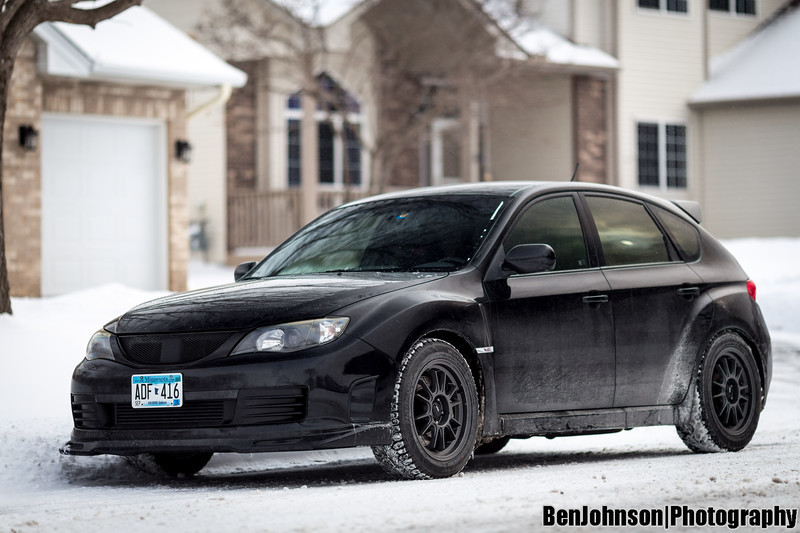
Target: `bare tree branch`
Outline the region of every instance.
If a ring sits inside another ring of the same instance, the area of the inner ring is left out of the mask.
[[[70,23],[90,26],[94,28],[99,22],[110,18],[133,6],[141,5],[142,0],[118,0],[97,8],[89,9],[76,8],[71,6],[78,0],[63,0],[54,2],[46,2],[41,21],[60,21]]]

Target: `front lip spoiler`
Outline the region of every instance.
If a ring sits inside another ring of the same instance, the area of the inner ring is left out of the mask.
[[[106,454],[127,456],[145,453],[184,452],[221,452],[248,453],[278,451],[300,451],[391,444],[391,423],[350,424],[329,428],[313,430],[295,428],[288,431],[275,431],[274,427],[265,431],[264,427],[188,430],[161,433],[157,438],[141,439],[141,433],[133,431],[84,430],[74,429],[71,440],[58,449],[60,454],[74,456],[89,456]]]

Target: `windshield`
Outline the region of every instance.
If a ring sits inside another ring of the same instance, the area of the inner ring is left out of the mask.
[[[407,198],[362,203],[333,210],[302,230],[283,244],[251,273],[247,278],[258,278],[274,276],[348,271],[363,272],[436,271],[447,272],[456,270],[467,264],[474,255],[502,208],[504,199],[492,196],[461,195],[444,197]]]

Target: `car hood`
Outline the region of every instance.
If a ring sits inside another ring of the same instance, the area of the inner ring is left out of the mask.
[[[227,285],[171,295],[138,305],[120,317],[116,325],[116,334],[128,334],[236,330],[253,328],[266,325],[324,317],[347,305],[379,295],[442,278],[448,274],[412,273],[344,273],[336,274],[308,275],[243,281]]]

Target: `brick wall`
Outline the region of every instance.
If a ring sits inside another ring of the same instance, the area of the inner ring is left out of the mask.
[[[608,183],[607,168],[607,131],[606,102],[606,83],[604,79],[586,76],[574,76],[573,81],[574,113],[575,121],[574,129],[575,139],[576,160],[579,164],[578,181],[601,183]]]
[[[31,42],[26,42],[19,52],[10,84],[4,130],[3,165],[3,210],[9,282],[12,296],[39,296],[41,291],[41,183],[40,179],[41,165],[40,151],[25,152],[19,144],[19,126],[32,125],[37,131],[41,131],[41,107],[42,85],[36,74],[35,47]]]
[[[234,90],[227,104],[226,119],[227,149],[227,176],[228,190],[256,189],[256,179],[257,157],[256,153],[257,107],[257,88],[259,84],[259,61],[231,63],[248,74],[248,81],[245,86]]]
[[[36,72],[35,47],[28,41],[18,56],[10,89],[3,158],[4,216],[11,291],[13,296],[39,296],[41,292],[41,151],[23,152],[17,142],[19,124],[31,124],[40,132],[42,112],[65,113],[144,118],[163,120],[166,125],[168,149],[168,250],[169,290],[186,290],[189,253],[187,190],[187,165],[175,159],[174,149],[176,139],[186,139],[185,92],[179,89],[133,86],[40,77]]]

